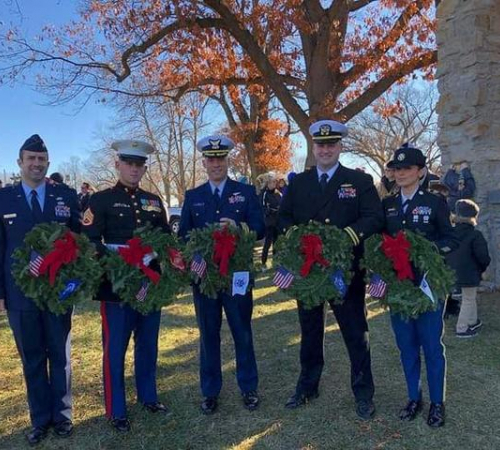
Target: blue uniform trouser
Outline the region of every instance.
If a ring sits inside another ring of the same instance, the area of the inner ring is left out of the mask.
[[[45,426],[72,418],[70,348],[71,312],[57,316],[51,312],[38,310],[20,311],[14,311],[8,310],[8,318],[22,362],[27,391],[31,422],[34,427]]]
[[[226,293],[219,293],[217,299],[212,299],[200,293],[198,288],[194,287],[193,291],[195,308],[200,335],[200,381],[202,394],[207,397],[218,396],[221,390],[222,384],[220,333],[222,322],[222,310],[224,309],[228,324],[232,334],[235,346],[237,381],[241,392],[245,393],[257,390],[258,380],[257,366],[254,352],[251,322],[253,303],[252,293],[250,292],[243,296],[237,295],[233,297]]]
[[[446,368],[445,349],[442,339],[443,333],[443,315],[444,303],[440,302],[438,310],[422,314],[415,319],[404,320],[400,315],[391,314],[391,320],[396,339],[407,384],[409,399],[417,401],[421,399],[421,383],[420,379],[421,367],[420,351],[422,347],[425,359],[430,398],[431,403],[440,403],[444,401]]]
[[[106,415],[110,418],[121,418],[126,417],[126,403],[124,373],[124,365],[127,348],[132,332],[134,332],[134,363],[137,397],[139,402],[144,403],[157,402],[156,379],[156,370],[158,350],[158,338],[161,315],[161,311],[157,311],[144,316],[133,309],[128,305],[116,302],[102,302],[101,307],[103,346],[103,373]]]

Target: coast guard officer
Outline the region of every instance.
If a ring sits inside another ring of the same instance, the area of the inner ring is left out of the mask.
[[[348,169],[339,163],[339,156],[342,150],[341,139],[347,135],[348,131],[344,124],[331,120],[322,120],[312,124],[309,131],[313,141],[313,151],[317,166],[297,175],[291,182],[280,206],[278,228],[283,232],[293,225],[306,224],[311,220],[326,224],[334,225],[344,230],[354,243],[354,275],[342,305],[331,305],[338,323],[348,351],[351,363],[351,385],[356,401],[356,412],[359,417],[366,420],[374,416],[375,408],[373,401],[374,387],[372,376],[368,326],[366,315],[364,274],[359,268],[359,261],[362,255],[362,241],[382,229],[383,219],[381,204],[371,176],[360,171]],[[298,312],[301,329],[301,347],[300,351],[301,371],[294,395],[288,401],[285,406],[290,409],[300,407],[319,395],[318,388],[324,364],[324,341],[325,309],[323,305],[306,311],[299,302]]]
[[[222,320],[222,309],[224,309],[229,326],[231,330],[235,345],[238,384],[242,394],[244,406],[250,410],[256,409],[260,401],[257,392],[258,378],[257,367],[254,353],[251,323],[253,305],[252,292],[242,295],[233,296],[225,292],[219,292],[216,299],[207,298],[195,284],[193,291],[197,319],[200,332],[200,374],[201,390],[204,397],[201,406],[203,414],[212,414],[217,408],[219,395],[222,385],[220,342],[220,332]],[[245,221],[249,228],[257,233],[258,240],[263,237],[265,228],[263,213],[254,187],[228,178],[228,154],[235,144],[228,138],[223,136],[208,136],[198,142],[197,147],[203,154],[203,165],[207,172],[209,181],[196,188],[187,191],[182,209],[179,235],[186,239],[192,229],[202,228],[211,223],[236,226]]]
[[[440,252],[445,255],[459,246],[450,221],[450,214],[446,201],[442,196],[431,193],[421,187],[419,181],[425,168],[426,158],[419,149],[406,145],[397,150],[387,166],[395,170],[395,179],[400,191],[397,195],[385,198],[383,202],[385,217],[385,231],[393,236],[403,229],[421,232],[429,240],[435,243]],[[412,421],[422,408],[422,402],[420,380],[420,348],[422,348],[425,357],[430,398],[430,407],[427,422],[430,427],[439,427],[445,424],[445,406],[444,408],[446,363],[444,345],[442,341],[443,329],[443,316],[444,300],[440,299],[438,310],[422,314],[415,319],[405,319],[395,314],[391,314],[391,321],[400,354],[407,385],[409,399],[406,406],[399,412],[401,420]]]
[[[37,224],[54,221],[67,226],[74,232],[80,232],[80,215],[76,193],[61,187],[47,183],[45,177],[49,166],[48,151],[42,139],[36,134],[27,139],[20,149],[18,163],[21,173],[21,183],[0,189],[0,310],[7,308],[8,318],[22,362],[26,385],[31,420],[33,428],[27,435],[29,445],[36,445],[47,436],[49,428],[53,426],[56,436],[68,437],[73,431],[72,416],[70,349],[71,312],[57,316],[46,310],[40,310],[31,299],[25,297],[14,281],[11,271],[13,261],[12,254],[23,242],[25,235]]]
[[[157,311],[144,315],[134,310],[127,304],[122,304],[118,296],[113,293],[111,283],[107,280],[103,280],[97,298],[101,303],[103,350],[103,374],[106,414],[112,426],[120,432],[130,431],[130,423],[127,418],[124,377],[124,365],[125,355],[132,332],[134,333],[134,353],[135,375],[138,400],[148,412],[169,413],[168,407],[158,401],[156,386],[156,369],[161,311]],[[111,147],[117,151],[118,159],[115,164],[120,179],[114,187],[96,193],[90,197],[89,205],[83,216],[83,231],[96,245],[101,256],[108,251],[115,251],[117,247],[133,237],[134,230],[148,224],[161,228],[165,233],[170,233],[165,210],[160,197],[139,188],[139,184],[146,171],[145,163],[148,155],[155,150],[149,143],[132,140],[115,141]]]

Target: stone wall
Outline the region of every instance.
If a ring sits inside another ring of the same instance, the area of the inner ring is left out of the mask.
[[[480,227],[489,241],[490,252],[493,258],[493,263],[487,275],[495,287],[500,287],[500,256],[496,256],[500,249],[500,0],[442,0],[438,8],[438,29],[437,33],[438,53],[438,65],[437,74],[440,99],[438,104],[439,124],[440,128],[438,142],[441,149],[443,166],[446,170],[450,164],[462,161],[469,162],[477,184],[477,191],[475,199],[481,206]]]

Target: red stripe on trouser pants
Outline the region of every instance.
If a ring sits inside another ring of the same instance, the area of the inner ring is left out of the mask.
[[[106,307],[105,302],[101,302],[101,308],[100,308],[102,320],[103,340],[103,368],[104,384],[105,404],[106,416],[111,419],[112,416],[112,388],[110,368],[109,351],[109,328],[107,316],[106,311]]]

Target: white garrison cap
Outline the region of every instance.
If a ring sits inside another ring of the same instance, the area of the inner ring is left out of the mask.
[[[321,120],[313,123],[309,128],[309,132],[312,137],[313,141],[317,143],[332,143],[336,142],[340,140],[348,134],[348,130],[346,126],[339,122],[332,120]]]
[[[197,149],[202,152],[205,157],[222,157],[227,156],[229,152],[233,149],[235,145],[233,141],[229,138],[225,136],[219,135],[212,135],[203,138],[198,141],[197,145]]]
[[[119,158],[123,160],[133,160],[145,162],[147,159],[148,155],[154,152],[154,147],[148,143],[142,141],[134,140],[119,140],[121,141],[116,141],[111,144],[112,148],[117,151]]]

